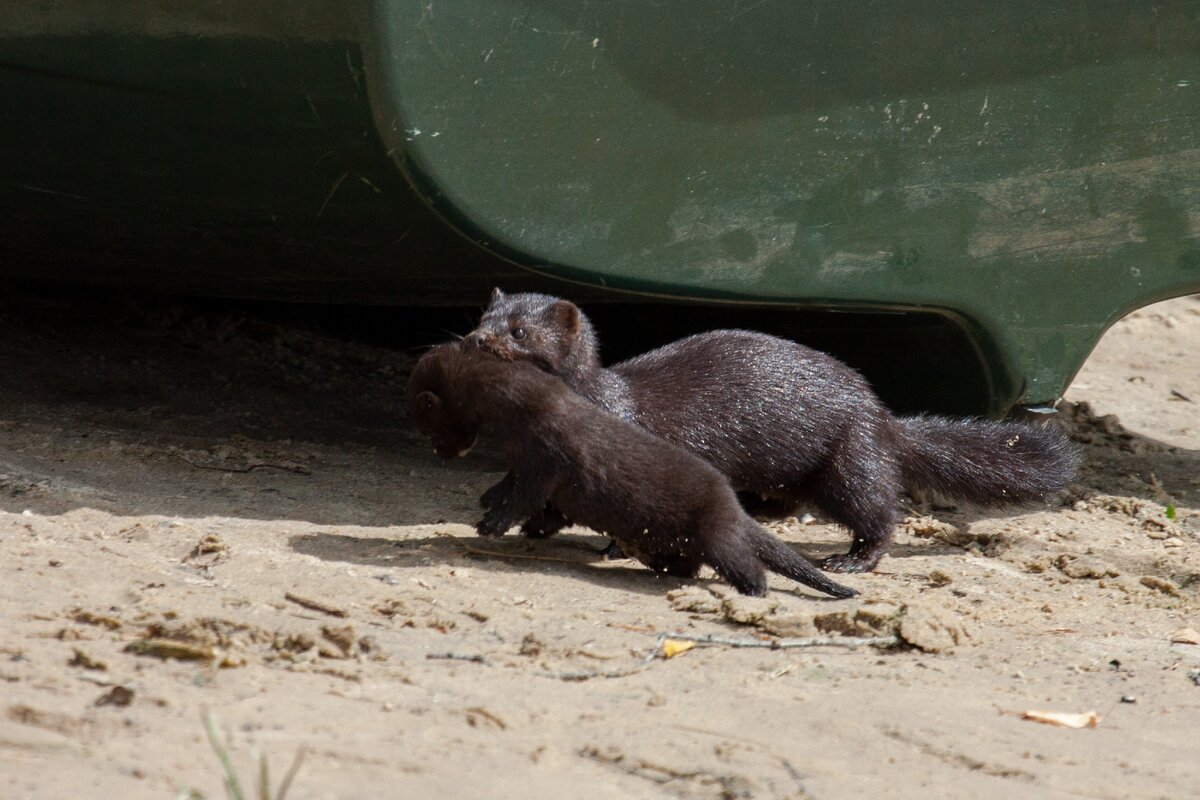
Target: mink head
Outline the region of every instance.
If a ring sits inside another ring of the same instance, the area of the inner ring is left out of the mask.
[[[565,376],[597,369],[599,365],[596,340],[590,323],[577,306],[565,300],[548,295],[532,293],[506,294],[497,288],[493,292],[489,304],[476,328],[464,340],[467,345],[478,347],[504,360],[527,360],[554,374]]]
[[[446,460],[467,455],[477,439],[480,425],[479,415],[463,403],[463,392],[455,378],[462,354],[457,345],[446,344],[434,347],[423,356],[414,368],[408,383],[408,395],[410,416],[419,431],[430,438],[438,456]]]

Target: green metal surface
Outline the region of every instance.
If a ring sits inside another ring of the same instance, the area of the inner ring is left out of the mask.
[[[643,292],[748,301],[935,310],[953,317],[970,333],[987,365],[996,407],[1056,399],[1109,324],[1140,304],[1200,289],[1200,10],[1198,2],[839,2],[768,3],[497,0],[482,5],[379,0],[374,6],[368,63],[379,130],[447,217],[491,245],[556,275]]]
[[[240,296],[390,303],[479,303],[489,287],[563,289],[549,278],[575,281],[578,300],[626,292],[697,302],[939,315],[964,331],[983,365],[990,412],[1056,399],[1109,324],[1136,306],[1200,289],[1200,1],[954,2],[636,0],[439,2],[427,0],[267,0],[241,6],[215,0],[74,2],[15,4],[0,19],[0,272]]]

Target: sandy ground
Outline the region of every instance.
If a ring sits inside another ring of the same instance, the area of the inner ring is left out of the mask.
[[[289,797],[683,798],[1189,797],[1200,787],[1200,647],[1181,629],[1200,629],[1200,301],[1185,298],[1141,311],[1112,330],[1079,376],[1062,419],[1082,442],[1088,459],[1077,485],[1041,507],[999,513],[940,506],[916,508],[877,573],[845,579],[864,593],[856,601],[824,601],[776,577],[765,602],[735,597],[714,579],[685,584],[595,555],[601,538],[580,530],[543,542],[475,538],[476,497],[501,474],[487,454],[443,467],[408,428],[401,405],[408,354],[254,319],[167,305],[132,304],[111,313],[46,299],[0,305],[0,750],[0,797],[222,798],[222,772],[200,720],[211,710],[246,782],[263,754],[277,784],[296,751],[307,750]],[[709,644],[663,658],[662,634],[715,635],[741,644],[811,636],[898,637],[901,646],[768,649]],[[846,549],[848,536],[822,519],[773,524],[783,538],[815,556]],[[1017,716],[1033,709],[1100,715],[1097,727],[1076,730],[1040,724]]]

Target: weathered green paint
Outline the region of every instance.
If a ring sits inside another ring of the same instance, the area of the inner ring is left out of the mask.
[[[381,134],[436,197],[442,212],[472,234],[551,273],[636,291],[746,301],[932,309],[955,317],[972,334],[987,362],[997,407],[1056,399],[1109,323],[1141,304],[1200,288],[1200,2],[1081,2],[725,2],[657,3],[609,0],[575,4],[528,0],[457,4],[381,0],[374,5],[372,67]]]
[[[490,285],[533,286],[528,269],[593,287],[716,302],[938,313],[966,330],[986,367],[992,410],[1056,399],[1109,323],[1141,304],[1200,288],[1200,1],[946,2],[640,0],[440,2],[436,0],[264,0],[241,7],[216,0],[76,2],[15,5],[0,20],[0,271],[159,285],[206,293],[366,301],[478,302]]]

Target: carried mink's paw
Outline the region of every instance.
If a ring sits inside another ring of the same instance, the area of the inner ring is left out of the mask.
[[[476,530],[478,535],[486,537],[496,537],[503,536],[512,527],[513,521],[506,513],[502,513],[492,510],[485,514],[483,518],[476,526]]]
[[[559,532],[565,525],[561,519],[548,519],[547,517],[539,515],[529,519],[521,527],[521,532],[528,538],[536,539],[547,538]]]
[[[486,510],[501,507],[507,504],[511,487],[507,481],[502,480],[484,492],[479,499],[480,507]]]
[[[555,534],[568,525],[568,521],[562,513],[551,506],[547,506],[542,512],[531,517],[521,526],[522,533],[529,538],[545,538]]]
[[[624,551],[620,544],[616,540],[612,540],[607,546],[600,551],[605,560],[621,560],[631,558]]]
[[[852,553],[829,556],[818,561],[817,565],[823,570],[836,573],[870,572],[876,567],[882,557],[882,553]]]

